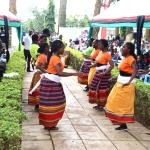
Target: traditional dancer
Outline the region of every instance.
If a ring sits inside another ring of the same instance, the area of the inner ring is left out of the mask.
[[[40,46],[39,50],[38,48],[38,53],[40,54],[37,59],[36,63],[35,64],[37,70],[38,68],[37,72],[35,72],[33,77],[32,80],[29,91],[28,98],[28,104],[31,105],[35,106],[35,110],[38,110],[39,104],[39,83],[37,87],[36,85],[36,89],[35,86],[40,79],[40,75],[42,74],[43,70],[47,68],[47,54],[49,50],[49,45],[46,43],[41,43]]]
[[[92,61],[92,65],[94,63],[96,58],[98,55],[100,51],[100,44],[99,40],[95,40],[93,43],[93,46],[95,50],[91,53],[90,57]],[[88,79],[88,85],[90,85],[96,71],[96,67],[91,67],[89,72]]]
[[[107,98],[109,94],[109,82],[111,78],[111,70],[113,69],[114,65],[111,55],[108,51],[108,41],[103,39],[101,39],[100,42],[100,47],[101,51],[97,57],[96,59],[96,63],[91,66],[92,67],[96,67],[96,71],[94,75],[94,77],[90,85],[89,86],[89,92],[88,94],[89,98],[89,102],[93,104],[94,103],[96,103],[98,105],[93,108],[102,110],[106,103]]]
[[[85,52],[83,52],[83,56],[85,57],[84,62],[82,64],[80,68],[80,72],[82,73],[82,76],[78,77],[78,81],[79,83],[84,85],[88,85],[88,74],[90,70],[91,62],[90,56],[92,52],[94,49],[92,45],[93,45],[93,40],[95,39],[90,39],[89,42],[88,46],[89,44],[89,46]],[[86,88],[87,90],[87,87]]]
[[[45,70],[45,74],[41,75],[43,76],[41,80],[40,87],[40,94],[39,113],[39,124],[44,126],[47,130],[59,129],[56,127],[59,121],[62,117],[64,113],[66,104],[66,100],[62,85],[60,82],[60,76],[66,77],[71,76],[77,76],[81,74],[79,73],[71,73],[63,72],[64,66],[61,61],[61,56],[64,52],[64,46],[63,42],[59,40],[55,40],[52,44],[51,47],[51,52],[50,59],[47,70]]]
[[[123,46],[122,53],[124,57],[124,58],[120,64],[119,64],[118,68],[120,72],[120,75],[118,76],[117,83],[116,83],[108,97],[106,107],[105,106],[106,116],[115,124],[121,125],[115,129],[118,130],[126,130],[127,128],[127,124],[125,123],[130,123],[134,122],[134,104],[135,94],[134,79],[136,76],[137,72],[136,61],[136,57],[134,53],[134,46],[132,43],[128,42]]]

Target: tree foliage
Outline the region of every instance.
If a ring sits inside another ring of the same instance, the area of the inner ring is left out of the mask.
[[[67,18],[66,22],[66,26],[69,27],[88,27],[90,22],[90,20],[88,16],[86,14],[83,18],[79,19],[77,18],[79,17],[73,16],[69,16],[71,17]]]
[[[55,6],[53,0],[49,0],[48,8],[41,11],[40,12],[37,8],[33,8],[32,13],[34,17],[34,19],[29,19],[25,22],[24,23],[23,27],[25,31],[31,30],[32,29],[38,32],[41,32],[44,28],[48,28],[51,32],[54,32],[55,28]]]
[[[45,27],[47,28],[52,32],[56,31],[55,30],[55,8],[54,1],[53,0],[49,0],[48,8],[46,12],[45,21]]]

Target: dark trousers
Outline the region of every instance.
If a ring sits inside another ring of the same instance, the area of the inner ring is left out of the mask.
[[[24,49],[24,53],[25,59],[27,63],[27,71],[31,70],[30,69],[30,67],[31,55],[29,50]]]

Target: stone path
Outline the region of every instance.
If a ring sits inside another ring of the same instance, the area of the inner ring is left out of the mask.
[[[43,126],[38,125],[38,114],[34,112],[34,108],[27,105],[27,93],[29,88],[33,73],[27,73],[24,79],[23,96],[23,109],[27,116],[27,120],[23,122],[22,150],[135,150],[150,150],[150,131],[137,122],[133,124],[129,124],[129,131],[114,131],[115,126],[112,126],[111,122],[104,116],[104,112],[100,112],[92,109],[93,105],[88,103],[88,99],[85,92],[82,91],[84,87],[77,83],[77,78],[75,77],[64,78],[62,80],[65,92],[67,99],[67,105],[65,113],[62,120],[58,123],[59,131],[47,131],[43,129]]]

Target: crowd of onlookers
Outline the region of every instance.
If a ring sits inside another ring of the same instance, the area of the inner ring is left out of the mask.
[[[115,37],[111,35],[108,37],[109,49],[110,54],[111,52],[113,62],[114,62],[116,66],[119,64],[119,63],[123,58],[121,50],[124,43],[124,40],[121,39],[119,35]],[[137,65],[138,69],[140,72],[144,72],[144,70],[148,70],[150,67],[150,44],[147,40],[143,40],[141,44],[141,54],[139,55],[137,55]],[[78,38],[74,41],[72,40],[68,41],[70,42],[69,46],[82,52],[86,51],[87,47],[88,43],[87,45],[88,41],[87,40],[83,41],[85,40]],[[137,77],[143,80],[145,75],[141,74],[140,76],[140,73]],[[135,43],[135,47],[136,49],[136,45]]]

